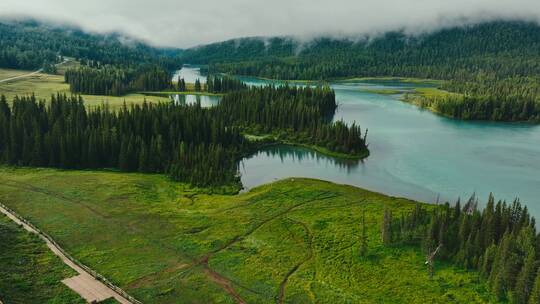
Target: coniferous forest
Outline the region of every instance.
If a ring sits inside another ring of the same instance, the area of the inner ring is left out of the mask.
[[[385,211],[381,232],[383,242],[388,246],[404,244],[421,246],[428,257],[439,247],[435,256],[435,260],[447,261],[466,269],[477,270],[487,282],[491,293],[500,301],[509,300],[513,303],[538,303],[540,299],[540,273],[537,260],[540,252],[540,235],[536,233],[535,220],[524,206],[517,200],[510,204],[503,201],[496,202],[491,194],[484,210],[477,209],[478,201],[474,195],[462,206],[459,200],[453,207],[447,204],[426,208],[418,203],[411,213],[394,216],[389,210]]]
[[[415,36],[411,36],[401,32],[392,32],[381,36],[351,39],[318,38],[309,43],[301,43],[292,38],[275,38],[266,40],[251,38],[223,42],[186,50],[183,57],[186,62],[209,64],[211,72],[222,72],[237,75],[249,75],[275,79],[322,80],[356,77],[412,77],[444,80],[443,89],[462,94],[458,100],[453,96],[443,98],[433,97],[424,98],[423,103],[446,115],[454,118],[503,121],[538,121],[538,111],[540,100],[540,27],[535,23],[501,21],[447,29]]]
[[[27,69],[37,69],[41,68],[48,73],[57,73],[54,64],[60,63],[66,57],[76,59],[81,63],[81,67],[68,70],[65,74],[66,83],[70,84],[70,89],[72,93],[80,94],[120,96],[130,92],[139,91],[156,91],[171,88],[170,72],[179,66],[178,50],[172,50],[153,48],[137,41],[125,42],[122,36],[116,34],[106,35],[87,34],[77,29],[67,29],[57,26],[44,24],[32,21],[24,22],[10,22],[0,23],[0,68]]]
[[[9,165],[53,167],[71,169],[115,168],[122,171],[166,173],[176,180],[200,186],[216,186],[238,182],[237,163],[242,156],[257,148],[257,143],[246,141],[243,132],[280,133],[280,140],[325,147],[331,151],[355,155],[365,153],[367,145],[359,127],[354,125],[349,127],[342,123],[331,123],[328,117],[334,114],[336,106],[334,92],[326,87],[311,88],[279,87],[268,86],[263,88],[248,88],[226,95],[222,103],[214,108],[204,109],[197,104],[188,106],[166,103],[125,106],[119,111],[112,111],[105,105],[89,110],[85,106],[81,97],[52,96],[50,102],[39,101],[32,97],[15,97],[10,108],[4,96],[0,101],[0,161]]]
[[[89,34],[77,28],[68,28],[32,21],[1,21],[0,27],[0,67],[18,69],[37,69],[43,67],[44,63],[57,63],[61,61],[61,57],[71,57],[83,61],[98,62],[102,65],[112,65],[125,67],[136,66],[145,63],[150,63],[172,69],[178,66],[178,51],[172,51],[165,49],[153,48],[135,40],[126,42],[122,36],[118,34],[105,35]]]
[[[79,68],[67,70],[65,74],[65,82],[70,85],[70,91],[76,94],[105,95],[120,96],[133,91],[159,91],[173,87],[170,78],[171,76],[169,72],[158,66],[142,67],[135,69],[118,68],[113,66],[108,66],[97,68],[93,68],[84,66]]]

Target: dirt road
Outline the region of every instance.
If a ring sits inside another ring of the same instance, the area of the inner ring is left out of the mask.
[[[38,70],[30,73],[4,79],[0,80],[0,83],[10,82],[11,81],[29,77],[40,73],[43,72],[43,68],[42,68]],[[58,66],[62,65],[71,61],[71,59],[64,59],[64,61],[55,65],[55,66],[59,67]]]
[[[80,274],[77,276],[63,280],[62,282],[79,294],[88,302],[92,304],[92,301],[99,302],[109,298],[114,298],[119,302],[123,304],[128,304],[133,303],[103,283],[97,280],[89,273],[87,271],[71,261],[62,251],[58,246],[46,238],[33,228],[20,220],[17,216],[8,210],[0,206],[0,212],[4,214],[9,218],[26,230],[37,235],[46,242],[46,244],[51,250],[57,256],[67,265],[78,273]]]
[[[8,82],[11,81],[19,79],[29,77],[40,73],[44,70],[42,69],[38,69],[40,70],[26,74],[13,77],[1,80],[0,79],[0,83]]]

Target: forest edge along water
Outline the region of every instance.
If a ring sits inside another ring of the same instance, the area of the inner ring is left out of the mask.
[[[538,198],[540,186],[540,145],[540,127],[532,124],[459,121],[443,117],[400,100],[403,93],[418,87],[431,87],[433,83],[404,82],[392,79],[378,80],[374,79],[360,80],[341,80],[330,85],[335,91],[338,108],[333,120],[342,120],[347,123],[355,122],[365,129],[369,129],[369,142],[370,156],[362,161],[346,160],[330,157],[303,147],[281,145],[268,147],[243,159],[240,164],[241,182],[246,189],[287,177],[308,177],[357,186],[386,194],[428,202],[454,201],[459,198],[466,199],[474,194],[482,201],[486,200],[491,191],[497,198],[509,202],[518,197],[526,205],[533,216],[540,217],[540,202]],[[205,79],[197,67],[190,66],[179,71],[187,79]],[[275,84],[284,82],[247,77],[240,78],[251,85]]]

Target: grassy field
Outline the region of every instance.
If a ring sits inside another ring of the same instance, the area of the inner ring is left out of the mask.
[[[364,91],[375,94],[386,95],[395,95],[402,94],[406,91],[403,90],[393,89],[365,89],[367,90],[362,90]]]
[[[428,87],[426,88],[415,88],[413,93],[414,95],[418,95],[427,98],[438,98],[447,96],[453,94],[457,94],[458,93],[454,93],[443,90],[433,87]]]
[[[0,69],[0,80],[6,79],[23,75],[28,74],[34,72],[34,71],[17,70],[9,69]]]
[[[427,109],[434,113],[445,116],[447,116],[440,112],[436,109],[437,101],[443,100],[448,97],[456,97],[461,98],[462,94],[446,91],[438,88],[432,87],[428,87],[426,88],[416,88],[411,92],[406,93],[402,96],[401,100],[415,105],[422,108]]]
[[[343,82],[356,82],[354,81],[363,82],[379,82],[383,81],[392,82],[399,82],[417,84],[427,84],[435,86],[438,86],[444,81],[432,79],[417,78],[405,77],[354,77],[352,78],[343,78],[335,79],[332,81]]]
[[[51,95],[59,92],[69,95],[69,85],[64,82],[64,77],[60,75],[52,75],[40,73],[29,77],[12,81],[5,83],[0,83],[0,95],[5,95],[10,100],[16,95],[21,96],[30,95],[34,93],[38,99],[49,99]],[[171,99],[167,97],[147,96],[140,94],[129,94],[121,97],[111,96],[89,95],[82,95],[87,106],[96,106],[106,102],[113,108],[121,107],[125,101],[126,104],[141,104],[145,99],[149,102],[167,102]],[[0,79],[3,79],[23,74],[30,73],[26,71],[23,72],[19,71],[0,69]]]
[[[414,207],[413,201],[390,197],[353,187],[306,179],[289,179],[256,188],[248,193],[232,196],[211,194],[211,190],[191,188],[183,184],[171,182],[165,176],[87,171],[64,171],[49,169],[16,169],[0,167],[0,200],[53,236],[65,249],[145,303],[236,303],[242,300],[251,303],[481,303],[489,300],[486,289],[476,273],[464,271],[438,262],[435,278],[428,281],[423,255],[418,249],[407,247],[383,247],[380,242],[380,221],[385,207],[391,208],[396,216]],[[367,257],[359,257],[360,216],[364,210],[368,226],[369,253]]]
[[[42,240],[17,225],[1,213],[0,215],[0,300],[6,303],[36,304],[49,303],[84,303],[86,302],[60,281],[77,274],[61,262],[49,249]]]

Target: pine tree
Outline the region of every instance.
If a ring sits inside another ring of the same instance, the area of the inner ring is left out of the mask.
[[[525,262],[518,276],[515,288],[512,294],[513,302],[515,303],[522,304],[520,303],[526,304],[532,291],[534,287],[534,283],[536,270],[536,256],[533,248],[529,248]]]
[[[537,271],[536,276],[531,294],[529,299],[528,304],[540,304],[540,271]]]

